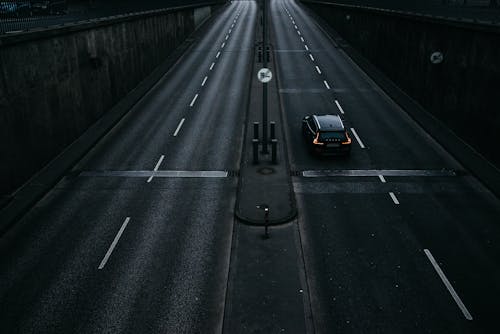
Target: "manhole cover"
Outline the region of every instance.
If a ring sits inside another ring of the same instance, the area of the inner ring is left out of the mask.
[[[258,173],[263,175],[267,175],[275,173],[275,170],[272,168],[268,167],[264,167],[257,170]]]

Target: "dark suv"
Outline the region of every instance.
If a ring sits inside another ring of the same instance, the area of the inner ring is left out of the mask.
[[[347,132],[341,119],[338,115],[312,115],[303,117],[302,126],[302,132],[308,146],[312,152],[324,155],[349,155],[351,148],[351,140]]]

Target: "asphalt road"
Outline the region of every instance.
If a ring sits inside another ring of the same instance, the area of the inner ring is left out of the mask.
[[[221,12],[173,69],[42,199],[0,239],[0,321],[2,333],[220,333],[223,326],[232,241],[238,170],[241,158],[243,134],[253,54],[257,4],[253,1],[235,1]],[[315,333],[494,333],[500,298],[500,218],[500,202],[372,82],[322,31],[304,8],[292,0],[271,0],[270,5],[270,27],[283,113],[288,155],[297,202],[300,238],[298,254],[304,254],[305,269],[312,319]],[[349,158],[318,158],[309,154],[300,134],[302,117],[309,113],[333,113],[342,115],[354,141]]]
[[[237,2],[226,7],[189,51],[174,67],[80,163],[6,234],[0,240],[0,321],[2,333],[198,333],[221,332],[229,262],[237,179],[231,172],[239,167],[243,125],[246,109],[251,60],[253,56],[253,34],[256,6],[251,2]]]
[[[303,8],[292,1],[278,0],[272,2],[271,11],[283,107],[287,122],[288,148],[294,182],[316,333],[473,333],[490,332],[496,328],[496,310],[500,309],[500,274],[498,263],[500,252],[500,202],[470,175],[372,82],[322,31]],[[301,118],[308,113],[334,113],[344,118],[353,139],[352,155],[347,158],[317,158],[308,153],[301,136]],[[439,269],[463,304],[458,305],[438,274]]]

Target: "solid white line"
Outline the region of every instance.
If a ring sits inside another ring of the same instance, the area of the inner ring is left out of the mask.
[[[378,175],[379,178],[382,183],[386,183],[386,181],[383,175]]]
[[[338,101],[339,100],[335,100],[335,102],[338,108],[342,114],[346,114],[345,113],[343,109]]]
[[[185,118],[182,118],[179,124],[178,125],[178,126],[173,135],[173,136],[177,136],[177,135],[181,128],[185,120]]]
[[[461,310],[463,314],[467,320],[473,320],[472,316],[471,315],[464,304],[443,272],[440,267],[435,260],[431,253],[428,249],[424,249],[424,251],[427,257],[431,263],[441,279],[457,304]]]
[[[312,54],[309,54],[310,59],[313,61],[315,61],[315,60]]]
[[[304,38],[302,37],[300,37],[302,42],[305,42]]]
[[[307,45],[306,44],[304,45],[306,50],[308,51],[309,49]]]
[[[393,192],[389,192],[389,194],[394,203],[394,204],[398,205],[400,204],[397,198]]]
[[[225,46],[225,42],[223,42],[221,46],[221,48],[222,50]]]
[[[190,107],[194,107],[193,106],[198,97],[198,94],[196,94],[190,104]]]
[[[213,67],[215,66],[215,62],[213,62],[210,67],[210,71],[212,71]]]
[[[159,170],[158,169],[160,165],[164,158],[164,155],[162,155],[156,165],[153,171],[155,172]],[[154,176],[154,173],[148,178],[147,182],[150,183]]]
[[[351,131],[354,135],[360,146],[360,147],[364,149],[365,147],[363,143],[357,133],[354,128],[351,128]]]
[[[205,84],[208,78],[208,76],[205,76],[205,77],[201,85],[203,87]]]
[[[327,89],[331,89],[327,81],[325,80],[324,79],[324,83]]]
[[[221,53],[220,51],[219,51],[216,56],[216,58],[220,58],[219,57]]]
[[[316,72],[317,70],[318,74],[321,74],[321,71],[319,67],[318,66],[314,66],[316,67]]]
[[[99,270],[103,269],[107,262],[114,249],[120,238],[123,232],[127,226],[130,220],[130,217],[126,217],[126,218],[119,231],[107,252],[100,264],[98,268]]]

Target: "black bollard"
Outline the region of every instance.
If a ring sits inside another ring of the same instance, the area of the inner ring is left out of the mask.
[[[257,139],[258,141],[259,137],[259,122],[253,122],[253,139]]]
[[[276,122],[272,121],[270,123],[270,132],[271,140],[274,139],[276,139],[275,127],[275,123]]]
[[[277,139],[273,139],[271,140],[272,148],[272,162],[273,164],[277,164]]]
[[[254,139],[252,140],[253,150],[253,164],[258,164],[258,153],[259,155],[258,149],[259,143],[258,139]]]

